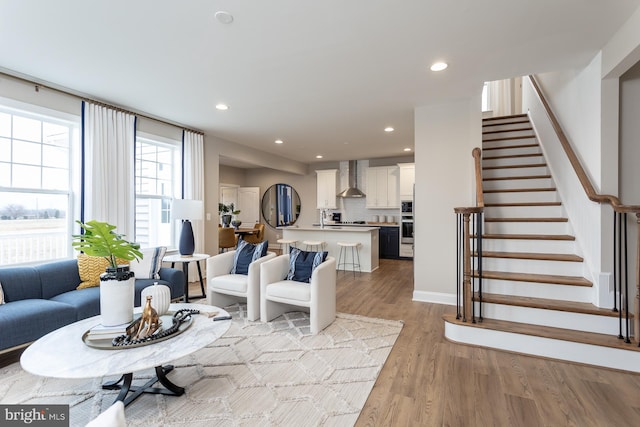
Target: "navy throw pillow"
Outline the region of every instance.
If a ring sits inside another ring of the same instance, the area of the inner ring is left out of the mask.
[[[234,255],[233,266],[230,274],[240,274],[247,275],[250,263],[266,255],[268,247],[268,241],[266,240],[258,244],[253,244],[240,239],[239,241]]]
[[[309,283],[314,269],[327,259],[328,251],[318,252],[311,252],[303,251],[297,248],[292,248],[290,252],[289,271],[286,279],[300,282]]]

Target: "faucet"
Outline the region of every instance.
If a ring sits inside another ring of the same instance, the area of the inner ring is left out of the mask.
[[[326,209],[321,209],[320,212],[320,222],[321,228],[324,228],[325,224],[325,219]]]

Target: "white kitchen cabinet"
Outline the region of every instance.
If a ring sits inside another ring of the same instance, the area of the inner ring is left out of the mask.
[[[398,191],[399,181],[399,168],[395,166],[369,167],[366,173],[367,186],[366,191],[366,208],[377,208],[382,209],[399,208],[399,195]]]
[[[338,169],[330,169],[328,170],[316,170],[317,176],[317,209],[337,209],[337,175]]]
[[[413,192],[415,180],[415,163],[402,163],[398,164],[400,173],[399,194],[401,200],[413,200]]]

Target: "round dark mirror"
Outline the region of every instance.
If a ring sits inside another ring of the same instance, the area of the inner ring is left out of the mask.
[[[287,184],[274,184],[265,191],[262,200],[262,214],[266,223],[275,228],[276,227],[293,225],[296,221],[300,214],[301,207],[300,198],[298,194],[294,188]]]

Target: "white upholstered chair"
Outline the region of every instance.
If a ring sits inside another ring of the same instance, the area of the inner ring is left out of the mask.
[[[289,269],[289,254],[284,254],[261,264],[260,282],[261,320],[265,322],[271,321],[286,312],[295,311],[304,311],[309,313],[311,333],[316,334],[332,323],[336,316],[336,273],[335,258],[329,257],[314,269],[309,283],[298,282],[286,279]]]
[[[237,302],[246,300],[247,306],[247,318],[251,321],[255,321],[260,319],[260,264],[275,257],[275,253],[269,252],[264,256],[250,263],[247,275],[239,274],[231,274],[235,254],[236,250],[233,250],[208,258],[206,271],[207,281],[207,303],[219,307],[225,307]]]

